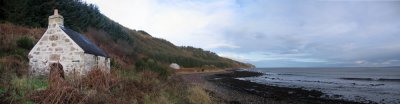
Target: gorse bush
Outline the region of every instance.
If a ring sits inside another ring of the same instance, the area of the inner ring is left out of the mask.
[[[121,67],[121,66],[115,59],[111,58],[110,61],[110,66],[111,68],[120,69]]]
[[[34,43],[33,39],[29,37],[23,36],[24,37],[20,37],[16,42],[18,47],[29,50],[33,48],[34,44]]]
[[[159,74],[160,76],[165,77],[169,76],[171,73],[171,71],[164,65],[163,65],[160,63],[152,59],[142,59],[144,60],[140,60],[135,63],[136,69],[139,71],[152,71]]]

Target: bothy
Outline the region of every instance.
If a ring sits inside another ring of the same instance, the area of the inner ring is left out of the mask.
[[[29,53],[28,57],[29,59],[30,72],[34,75],[46,75],[50,73],[51,66],[55,64],[61,65],[63,73],[67,75],[71,73],[75,73],[81,75],[85,74],[92,69],[97,68],[105,69],[106,71],[110,71],[110,60],[107,54],[102,50],[81,34],[65,27],[64,26],[64,18],[55,10],[53,15],[49,16],[49,20],[48,27],[45,33],[32,49]]]

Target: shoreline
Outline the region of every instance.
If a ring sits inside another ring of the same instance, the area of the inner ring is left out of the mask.
[[[220,74],[229,73],[233,71],[231,70],[226,70],[224,71],[217,72],[201,73],[192,73],[178,74],[180,78],[182,78],[184,82],[190,85],[193,85],[198,86],[202,88],[207,92],[214,103],[219,104],[241,104],[245,103],[260,104],[265,104],[265,102],[271,102],[275,104],[285,104],[274,101],[271,101],[256,95],[245,93],[232,89],[222,86],[218,85],[215,83],[208,80],[207,79],[211,76],[215,75],[216,74]]]
[[[219,103],[239,104],[246,103],[250,103],[259,104],[263,103],[286,104],[292,103],[301,104],[319,104],[323,103],[328,104],[361,104],[360,102],[346,101],[347,100],[322,98],[321,96],[325,94],[320,91],[314,90],[306,90],[301,88],[297,88],[279,87],[270,85],[260,84],[244,80],[236,79],[242,77],[251,77],[263,75],[263,73],[253,72],[249,71],[229,70],[229,71],[205,73],[196,73],[180,75],[187,83],[198,85],[204,88],[209,93],[213,100]],[[195,80],[192,79],[195,78]]]

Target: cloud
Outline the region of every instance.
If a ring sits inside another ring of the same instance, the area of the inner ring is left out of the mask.
[[[363,60],[359,60],[354,62],[357,64],[365,64],[367,62]]]
[[[400,20],[396,19],[400,17],[399,1],[387,1],[381,2],[375,1],[371,2],[367,1],[313,1],[297,2],[291,3],[275,1],[268,4],[261,2],[248,3],[248,7],[252,8],[248,10],[247,14],[257,14],[258,18],[249,18],[244,16],[242,25],[237,28],[231,29],[232,33],[236,33],[235,38],[231,40],[236,42],[242,47],[251,52],[256,51],[260,51],[280,53],[304,53],[309,54],[306,58],[322,60],[328,63],[336,64],[336,66],[360,66],[354,61],[365,60],[363,66],[381,66],[400,65],[397,63],[392,63],[383,65],[383,60],[395,60],[400,59],[400,47],[398,47],[399,41],[398,41],[400,30],[395,28],[400,27]],[[263,62],[258,62],[260,66],[265,66],[259,63],[268,64],[268,60]],[[293,60],[282,60],[281,63],[287,63]],[[236,52],[243,52],[243,50],[236,50]],[[326,64],[316,63],[322,66]],[[294,56],[288,56],[292,58],[297,58]]]
[[[167,1],[159,0],[113,0],[111,3],[103,0],[85,0],[91,3],[94,3],[100,7],[101,12],[125,26],[135,29],[144,30],[156,37],[164,38],[177,45],[188,45],[207,49],[215,52],[220,55],[242,61],[253,63],[260,67],[267,66],[385,66],[400,65],[400,62],[392,60],[400,60],[400,28],[400,1],[354,0],[350,1],[332,0],[313,1],[315,0],[294,1],[288,2],[284,0],[206,0],[202,1],[182,0],[171,0]]]
[[[189,45],[208,49],[219,48],[237,48],[238,46],[231,42],[226,41],[224,36],[219,34],[223,34],[223,27],[232,26],[234,16],[233,6],[235,5],[229,0],[219,0],[206,2],[202,1],[170,0],[172,1],[152,0],[113,0],[112,2],[99,0],[86,0],[87,2],[94,3],[100,6],[101,12],[125,26],[135,29],[144,30],[156,37],[163,38],[168,40],[175,44],[184,46]]]

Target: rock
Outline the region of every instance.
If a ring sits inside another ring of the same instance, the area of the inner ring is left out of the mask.
[[[176,63],[171,63],[169,67],[175,69],[180,69],[180,66]]]

